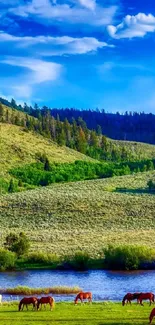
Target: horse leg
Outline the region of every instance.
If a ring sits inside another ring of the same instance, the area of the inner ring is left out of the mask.
[[[149,304],[151,307],[152,300],[150,298],[150,304]]]
[[[139,300],[141,306],[144,306],[144,303],[143,305],[142,300]]]

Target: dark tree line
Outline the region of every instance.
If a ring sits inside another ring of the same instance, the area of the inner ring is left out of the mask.
[[[117,161],[127,161],[141,159],[136,152],[131,152],[130,148],[122,145],[118,145],[115,143],[109,140],[106,136],[102,134],[103,128],[98,124],[96,125],[96,129],[89,129],[85,120],[81,116],[74,118],[75,117],[64,118],[65,113],[67,117],[69,110],[60,110],[60,115],[55,113],[59,110],[51,110],[44,106],[41,110],[36,103],[33,108],[25,103],[22,108],[22,105],[17,105],[14,99],[9,103],[7,100],[0,99],[1,102],[9,107],[4,109],[3,104],[0,104],[0,121],[10,123],[17,125],[22,126],[27,130],[31,130],[37,132],[50,139],[56,142],[61,146],[65,145],[80,152],[98,160]],[[78,114],[81,111],[70,110],[70,113],[75,112]],[[100,114],[99,112],[89,112],[91,117],[91,113]],[[64,116],[59,117],[64,111]],[[14,110],[8,108],[10,107],[14,108]],[[62,123],[61,118],[63,121]]]
[[[66,119],[71,123],[73,118],[77,121],[79,117],[83,119],[87,125],[88,129],[103,133],[106,136],[114,139],[121,140],[125,140],[143,142],[155,144],[155,115],[151,113],[147,114],[143,112],[138,113],[136,112],[125,112],[124,114],[116,113],[108,113],[104,110],[100,111],[97,108],[95,111],[90,109],[88,110],[82,110],[71,108],[63,108],[59,109],[55,108],[50,108],[50,115],[56,118],[58,114],[61,121],[63,121]],[[36,103],[33,107],[29,106],[25,103],[23,107],[21,105],[17,105],[14,99],[10,102],[6,100],[0,98],[0,101],[6,105],[18,109],[22,110],[27,113],[33,116],[37,116],[39,114],[38,110],[40,111],[38,106]],[[41,110],[48,109],[45,105]]]

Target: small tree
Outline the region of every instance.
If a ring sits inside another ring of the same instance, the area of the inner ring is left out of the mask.
[[[14,179],[11,179],[9,184],[8,191],[9,193],[13,193],[15,190],[15,186],[13,180]]]
[[[155,182],[152,181],[154,180],[149,180],[147,184],[149,188],[149,190],[155,190]]]
[[[0,104],[0,122],[2,120],[4,113],[4,109],[1,103]]]
[[[6,237],[5,247],[9,250],[16,253],[18,257],[19,257],[27,253],[30,247],[30,242],[26,235],[22,232],[18,235],[11,233]]]
[[[50,164],[48,158],[46,158],[44,166],[44,170],[46,171],[50,171]]]

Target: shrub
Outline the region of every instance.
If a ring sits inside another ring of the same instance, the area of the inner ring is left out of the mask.
[[[47,266],[50,265],[50,267],[55,268],[57,268],[60,263],[60,258],[55,254],[50,254],[41,252],[39,253],[32,253],[30,254],[26,257],[24,262],[30,264],[40,264],[44,266],[47,265]]]
[[[120,246],[116,247],[112,245],[109,245],[108,248],[104,249],[104,263],[105,267],[109,269],[126,270],[135,270],[140,268],[140,266],[146,262],[151,262],[155,260],[155,250],[144,246],[131,246],[133,245],[125,246]]]
[[[3,271],[9,269],[13,269],[15,265],[16,261],[16,254],[5,249],[0,249],[0,270]]]
[[[6,242],[4,244],[7,249],[11,251],[16,253],[18,257],[23,255],[27,253],[30,247],[30,243],[29,240],[26,235],[22,232],[18,235],[11,233],[6,237]]]
[[[88,253],[80,251],[76,252],[72,257],[69,257],[65,259],[67,264],[68,264],[69,267],[74,269],[77,270],[81,271],[86,270],[89,268],[90,258],[88,254]]]

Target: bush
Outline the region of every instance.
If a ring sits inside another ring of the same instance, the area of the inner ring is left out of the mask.
[[[49,265],[53,268],[59,267],[58,266],[60,262],[60,258],[57,255],[53,254],[49,254],[41,252],[39,253],[32,253],[27,256],[24,262],[30,264],[40,264],[44,266],[47,265],[47,266]]]
[[[111,245],[108,248],[104,249],[104,264],[106,268],[116,270],[133,270],[140,269],[141,265],[149,262],[153,262],[155,259],[155,250],[144,246],[135,246],[129,245],[131,246],[120,246],[116,247]]]
[[[4,244],[5,246],[8,250],[16,253],[18,257],[19,257],[27,253],[30,247],[30,243],[29,240],[26,235],[22,232],[18,235],[14,234],[15,233],[10,233],[6,238],[6,242]]]
[[[3,271],[7,270],[8,269],[13,269],[15,265],[16,261],[16,254],[7,250],[3,249],[0,249],[0,270]]]
[[[70,257],[69,257],[65,259],[68,266],[68,268],[70,268],[81,271],[89,269],[90,258],[88,254],[88,253],[80,251],[79,251],[77,252],[76,252],[74,256]]]

